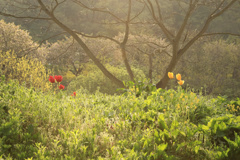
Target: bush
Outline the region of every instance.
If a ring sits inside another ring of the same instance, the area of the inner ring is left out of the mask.
[[[48,75],[52,73],[49,69],[46,74],[46,70],[45,68],[40,61],[32,59],[30,59],[25,56],[21,58],[17,58],[16,54],[13,52],[7,51],[9,52],[0,52],[0,69],[3,75],[5,75],[7,81],[8,80],[12,79],[16,79],[21,83],[19,84],[24,84],[28,87],[33,87],[42,89],[42,91],[47,91],[50,87],[50,83],[48,83]]]
[[[37,150],[35,146],[35,142],[37,142],[39,138],[39,134],[34,131],[34,127],[30,120],[31,118],[26,116],[26,112],[23,111],[24,105],[22,107],[18,107],[22,105],[18,103],[9,103],[17,99],[17,93],[21,90],[24,93],[28,93],[26,89],[22,90],[20,89],[18,84],[16,81],[9,81],[6,85],[4,79],[3,75],[0,84],[0,139],[0,158],[6,158],[7,155],[10,160],[11,158],[18,159],[24,159],[28,157],[32,157]],[[26,102],[26,99],[22,97],[18,98],[23,98]]]
[[[37,43],[33,42],[32,38],[27,31],[20,29],[20,26],[18,26],[13,23],[7,23],[2,20],[0,20],[0,51],[6,52],[12,50],[10,51],[14,51],[17,57],[20,58],[25,56],[37,58],[43,63],[45,63],[46,49],[46,47],[40,47]]]
[[[94,66],[89,66],[92,68],[85,74],[87,75],[81,75],[79,76],[73,81],[69,84],[68,89],[71,93],[72,92],[82,87],[86,89],[91,93],[92,93],[98,90],[103,93],[112,94],[116,93],[116,91],[119,87],[116,85],[110,80],[105,76],[103,74],[98,68]],[[125,81],[130,81],[129,76],[127,72],[124,68],[120,68],[108,65],[107,66],[106,68],[117,77],[122,80]],[[132,69],[133,71],[137,80],[142,79],[144,79],[145,75],[144,74],[141,70],[133,68]]]

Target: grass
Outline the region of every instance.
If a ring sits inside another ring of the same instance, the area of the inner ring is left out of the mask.
[[[108,95],[97,92],[93,95],[84,90],[78,90],[76,97],[69,96],[63,90],[55,93],[50,91],[45,93],[26,88],[13,81],[6,83],[2,77],[0,85],[0,159],[77,159],[141,159],[145,160],[160,159],[174,160],[183,159],[233,159],[240,156],[240,121],[239,110],[236,105],[234,110],[228,110],[234,104],[229,104],[221,98],[210,98],[194,93],[190,90],[184,90],[180,87],[176,90],[167,90],[159,89],[151,93],[146,97],[143,92],[138,98],[131,92],[124,95]]]

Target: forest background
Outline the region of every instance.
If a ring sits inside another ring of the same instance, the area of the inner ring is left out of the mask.
[[[127,0],[88,0],[36,1],[0,0],[1,8],[0,15],[0,49],[2,53],[12,50],[18,59],[24,57],[41,62],[50,74],[61,75],[65,78],[62,83],[70,93],[82,87],[92,92],[98,90],[103,93],[114,94],[117,88],[121,88],[123,83],[129,81],[143,81],[147,83],[159,84],[166,76],[167,72],[181,73],[185,82],[184,89],[188,86],[195,89],[204,88],[205,94],[218,95],[226,95],[230,97],[240,97],[240,91],[240,45],[240,13],[240,2],[227,0],[221,1],[183,1],[177,0],[173,1]],[[18,79],[24,83],[27,79],[14,72],[11,65],[5,65],[2,71],[7,78]],[[174,65],[170,66],[175,56],[174,50],[180,51],[204,29],[204,33],[179,57]],[[85,50],[71,34],[71,32],[77,35],[93,54],[93,58],[87,54]],[[159,88],[173,88],[176,82],[167,80],[166,85]],[[61,23],[69,28],[70,32],[63,29]],[[52,15],[45,11],[51,11]],[[2,58],[7,55],[2,54]],[[96,61],[101,63],[96,65]]]

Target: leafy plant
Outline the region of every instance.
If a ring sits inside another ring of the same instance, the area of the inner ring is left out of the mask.
[[[130,94],[130,95],[132,94],[136,96],[137,97],[141,96],[139,95],[144,95],[146,99],[148,97],[146,96],[152,95],[150,94],[154,91],[156,91],[156,87],[155,85],[150,83],[151,82],[147,82],[147,80],[143,81],[138,81],[134,83],[133,81],[129,81],[125,83],[124,84],[126,88],[117,89],[120,91],[123,91],[125,95],[126,94]]]
[[[91,93],[93,93],[97,91],[97,90],[103,93],[111,94],[115,94],[117,89],[118,89],[118,86],[111,82],[111,80],[110,80],[104,76],[102,72],[101,72],[94,66],[90,65],[89,68],[91,69],[88,69],[84,72],[88,72],[85,74],[83,74],[79,76],[69,84],[68,89],[68,91],[73,92],[78,89],[82,88],[86,89]],[[108,69],[118,77],[126,81],[128,81],[129,80],[127,71],[124,68],[120,67],[115,67],[110,65],[106,65]],[[134,68],[133,67],[133,72],[136,73],[136,79],[142,79],[146,76],[144,74],[141,70]]]
[[[234,132],[235,138],[235,140],[234,141],[230,139],[229,139],[225,136],[224,138],[228,143],[229,148],[228,148],[226,152],[227,152],[227,157],[224,159],[236,159],[240,157],[240,148],[239,150],[240,146],[240,135],[238,134],[236,133],[238,132]]]
[[[0,89],[1,93],[0,98],[0,111],[1,115],[0,120],[0,156],[2,156],[5,158],[23,159],[27,157],[32,157],[37,149],[34,144],[37,140],[38,142],[39,134],[35,132],[35,128],[33,125],[22,112],[19,108],[13,108],[9,102],[10,101],[15,99],[17,95],[18,85],[15,81],[11,81],[6,85],[4,85],[4,81],[2,77],[2,79]]]
[[[239,116],[237,117],[233,115],[226,114],[226,115],[215,118],[213,118],[209,119],[207,126],[203,125],[202,128],[203,129],[205,133],[209,134],[209,138],[212,143],[212,144],[219,145],[227,145],[227,142],[225,138],[223,137],[225,137],[228,139],[233,140],[236,138],[234,132],[240,133],[240,127],[239,122],[240,118]]]
[[[51,70],[47,70],[41,62],[35,59],[30,59],[26,57],[18,58],[14,51],[11,52],[9,51],[5,52],[0,52],[0,68],[3,75],[5,75],[6,80],[14,79],[18,80],[20,84],[24,84],[28,87],[33,87],[43,90],[41,91],[46,91],[51,87],[49,83],[48,84],[48,74],[52,74],[51,73]]]
[[[7,159],[115,159],[161,159],[165,160],[178,159],[194,159],[198,160],[207,159],[223,159],[227,157],[234,157],[238,155],[238,142],[239,136],[235,134],[239,132],[240,120],[238,116],[228,114],[222,104],[214,99],[194,93],[188,89],[184,90],[180,85],[176,90],[171,89],[167,90],[162,89],[158,89],[148,92],[144,90],[147,85],[140,83],[136,86],[143,90],[138,98],[134,92],[129,91],[129,95],[109,95],[98,92],[91,94],[82,89],[76,91],[76,97],[73,93],[61,92],[60,96],[51,92],[43,92],[22,86],[15,81],[11,81],[5,82],[3,75],[0,85],[0,128],[1,140],[0,157]],[[59,75],[58,81],[63,80]]]

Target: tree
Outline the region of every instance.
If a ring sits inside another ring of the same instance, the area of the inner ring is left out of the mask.
[[[139,68],[144,71],[144,72],[152,83],[156,81],[158,77],[164,73],[164,68],[166,68],[166,64],[170,61],[170,57],[172,57],[168,54],[171,52],[171,48],[168,43],[164,39],[156,37],[156,36],[139,33],[141,34],[135,35],[130,34],[128,40],[128,42],[126,46],[126,49],[128,53],[128,59],[130,64]],[[119,36],[113,37],[116,39],[123,39],[121,38],[125,35],[122,34],[117,35]],[[114,53],[114,55],[119,55],[116,53]],[[116,52],[118,51],[116,47]]]
[[[233,97],[239,97],[240,93],[238,90],[240,84],[239,82],[240,74],[239,72],[240,66],[239,62],[240,56],[239,46],[233,43],[229,43],[227,40],[223,40],[215,37],[210,37],[207,39],[205,38],[200,40],[191,48],[189,50],[182,58],[176,67],[176,71],[179,72],[183,71],[184,76],[184,80],[186,80],[190,87],[194,87],[196,89],[200,89],[204,86],[205,93],[210,94],[219,95],[219,94],[223,95],[227,95]],[[194,55],[191,53],[195,53]]]
[[[57,42],[44,44],[43,46],[46,46],[47,54],[46,60],[48,64],[53,65],[57,65],[61,68],[65,68],[65,70],[69,70],[70,72],[76,76],[79,76],[82,72],[86,66],[86,64],[90,61],[88,56],[86,55],[84,51],[72,37],[66,37],[62,40],[58,40]],[[91,50],[95,51],[94,53],[101,63],[110,63],[115,65],[120,60],[114,57],[118,54],[115,54],[116,50],[120,50],[117,47],[118,45],[110,40],[106,39],[101,39],[91,38],[91,39],[80,36],[84,42],[88,44]]]
[[[142,2],[146,4],[154,22],[157,26],[161,32],[161,34],[165,36],[169,42],[172,47],[172,54],[171,52],[172,57],[170,62],[165,72],[163,77],[157,84],[157,88],[165,88],[169,80],[168,76],[168,72],[172,72],[180,59],[193,44],[200,38],[204,36],[218,34],[231,34],[229,33],[207,33],[208,29],[211,22],[224,13],[238,1],[236,0],[220,0],[222,1],[216,0],[212,1],[200,0],[195,0],[185,1],[175,0],[168,3],[173,3],[178,5],[180,9],[177,14],[183,20],[177,25],[179,29],[175,30],[173,25],[176,25],[176,23],[171,23],[172,21],[169,22],[168,15],[171,15],[166,10],[162,11],[161,6],[162,1],[154,0],[143,0]],[[206,8],[208,14],[203,17],[199,20],[200,28],[191,28],[191,21],[195,11],[201,7],[201,9]],[[190,30],[196,30],[194,34],[192,35]],[[174,13],[174,11],[171,12]]]
[[[44,47],[41,47],[36,43],[32,40],[32,38],[27,31],[20,29],[20,26],[18,26],[13,23],[7,23],[2,20],[0,20],[0,50],[4,52],[6,52],[10,50],[14,52],[18,58],[24,57],[25,56],[37,58],[38,57],[44,64],[45,60],[46,51]]]
[[[207,33],[208,29],[213,20],[220,16],[232,7],[238,0],[215,0],[211,1],[201,0],[173,0],[167,2],[162,0],[127,0],[121,1],[125,6],[120,13],[119,10],[114,11],[111,6],[103,7],[101,1],[71,0],[68,1],[64,0],[53,0],[49,1],[37,0],[33,1],[28,0],[24,1],[11,0],[6,2],[4,6],[11,4],[11,8],[26,9],[23,11],[34,10],[35,15],[25,16],[24,14],[15,12],[8,12],[8,10],[2,10],[0,14],[4,16],[8,16],[25,19],[35,19],[52,21],[53,22],[73,38],[82,48],[89,57],[103,73],[107,77],[120,87],[124,87],[123,82],[108,71],[104,65],[99,60],[94,53],[79,35],[85,36],[91,38],[102,38],[109,39],[118,44],[121,49],[122,57],[124,63],[131,80],[134,80],[134,76],[129,63],[126,50],[126,46],[128,42],[131,24],[138,24],[140,23],[145,24],[146,20],[148,25],[154,25],[158,27],[155,31],[160,33],[160,35],[165,37],[172,48],[170,55],[171,59],[163,76],[157,84],[157,88],[165,88],[169,80],[166,73],[173,71],[176,65],[184,53],[201,37],[209,35],[220,34],[218,33]],[[72,28],[63,22],[55,13],[65,4],[68,4],[73,2],[82,11],[87,11],[101,15],[106,15],[106,20],[112,23],[116,23],[121,26],[125,37],[119,41],[113,38],[98,34],[93,36],[84,34],[81,28]],[[199,20],[199,28],[191,28],[191,22],[195,12],[195,11],[200,8],[208,10],[207,14]],[[172,6],[172,10],[166,9],[162,10],[161,4],[168,3]],[[146,10],[150,13],[151,19],[144,17],[138,18],[142,13],[146,14]],[[177,16],[172,16],[175,12],[177,4],[178,6],[178,12]],[[143,7],[134,8],[137,4]],[[191,34],[193,30],[196,30],[195,34]],[[133,13],[133,9],[137,10],[134,15]],[[113,0],[109,2],[117,2],[119,1]],[[139,18],[141,22],[137,22]]]
[[[58,68],[66,70],[71,72],[73,75],[78,76],[82,71],[84,67],[82,65],[89,61],[86,55],[79,45],[70,37],[66,37],[66,38],[62,40],[58,40],[57,42],[53,43],[47,43],[43,45],[46,46],[48,52],[46,58],[47,63],[48,65],[53,67],[57,65],[59,67]]]

